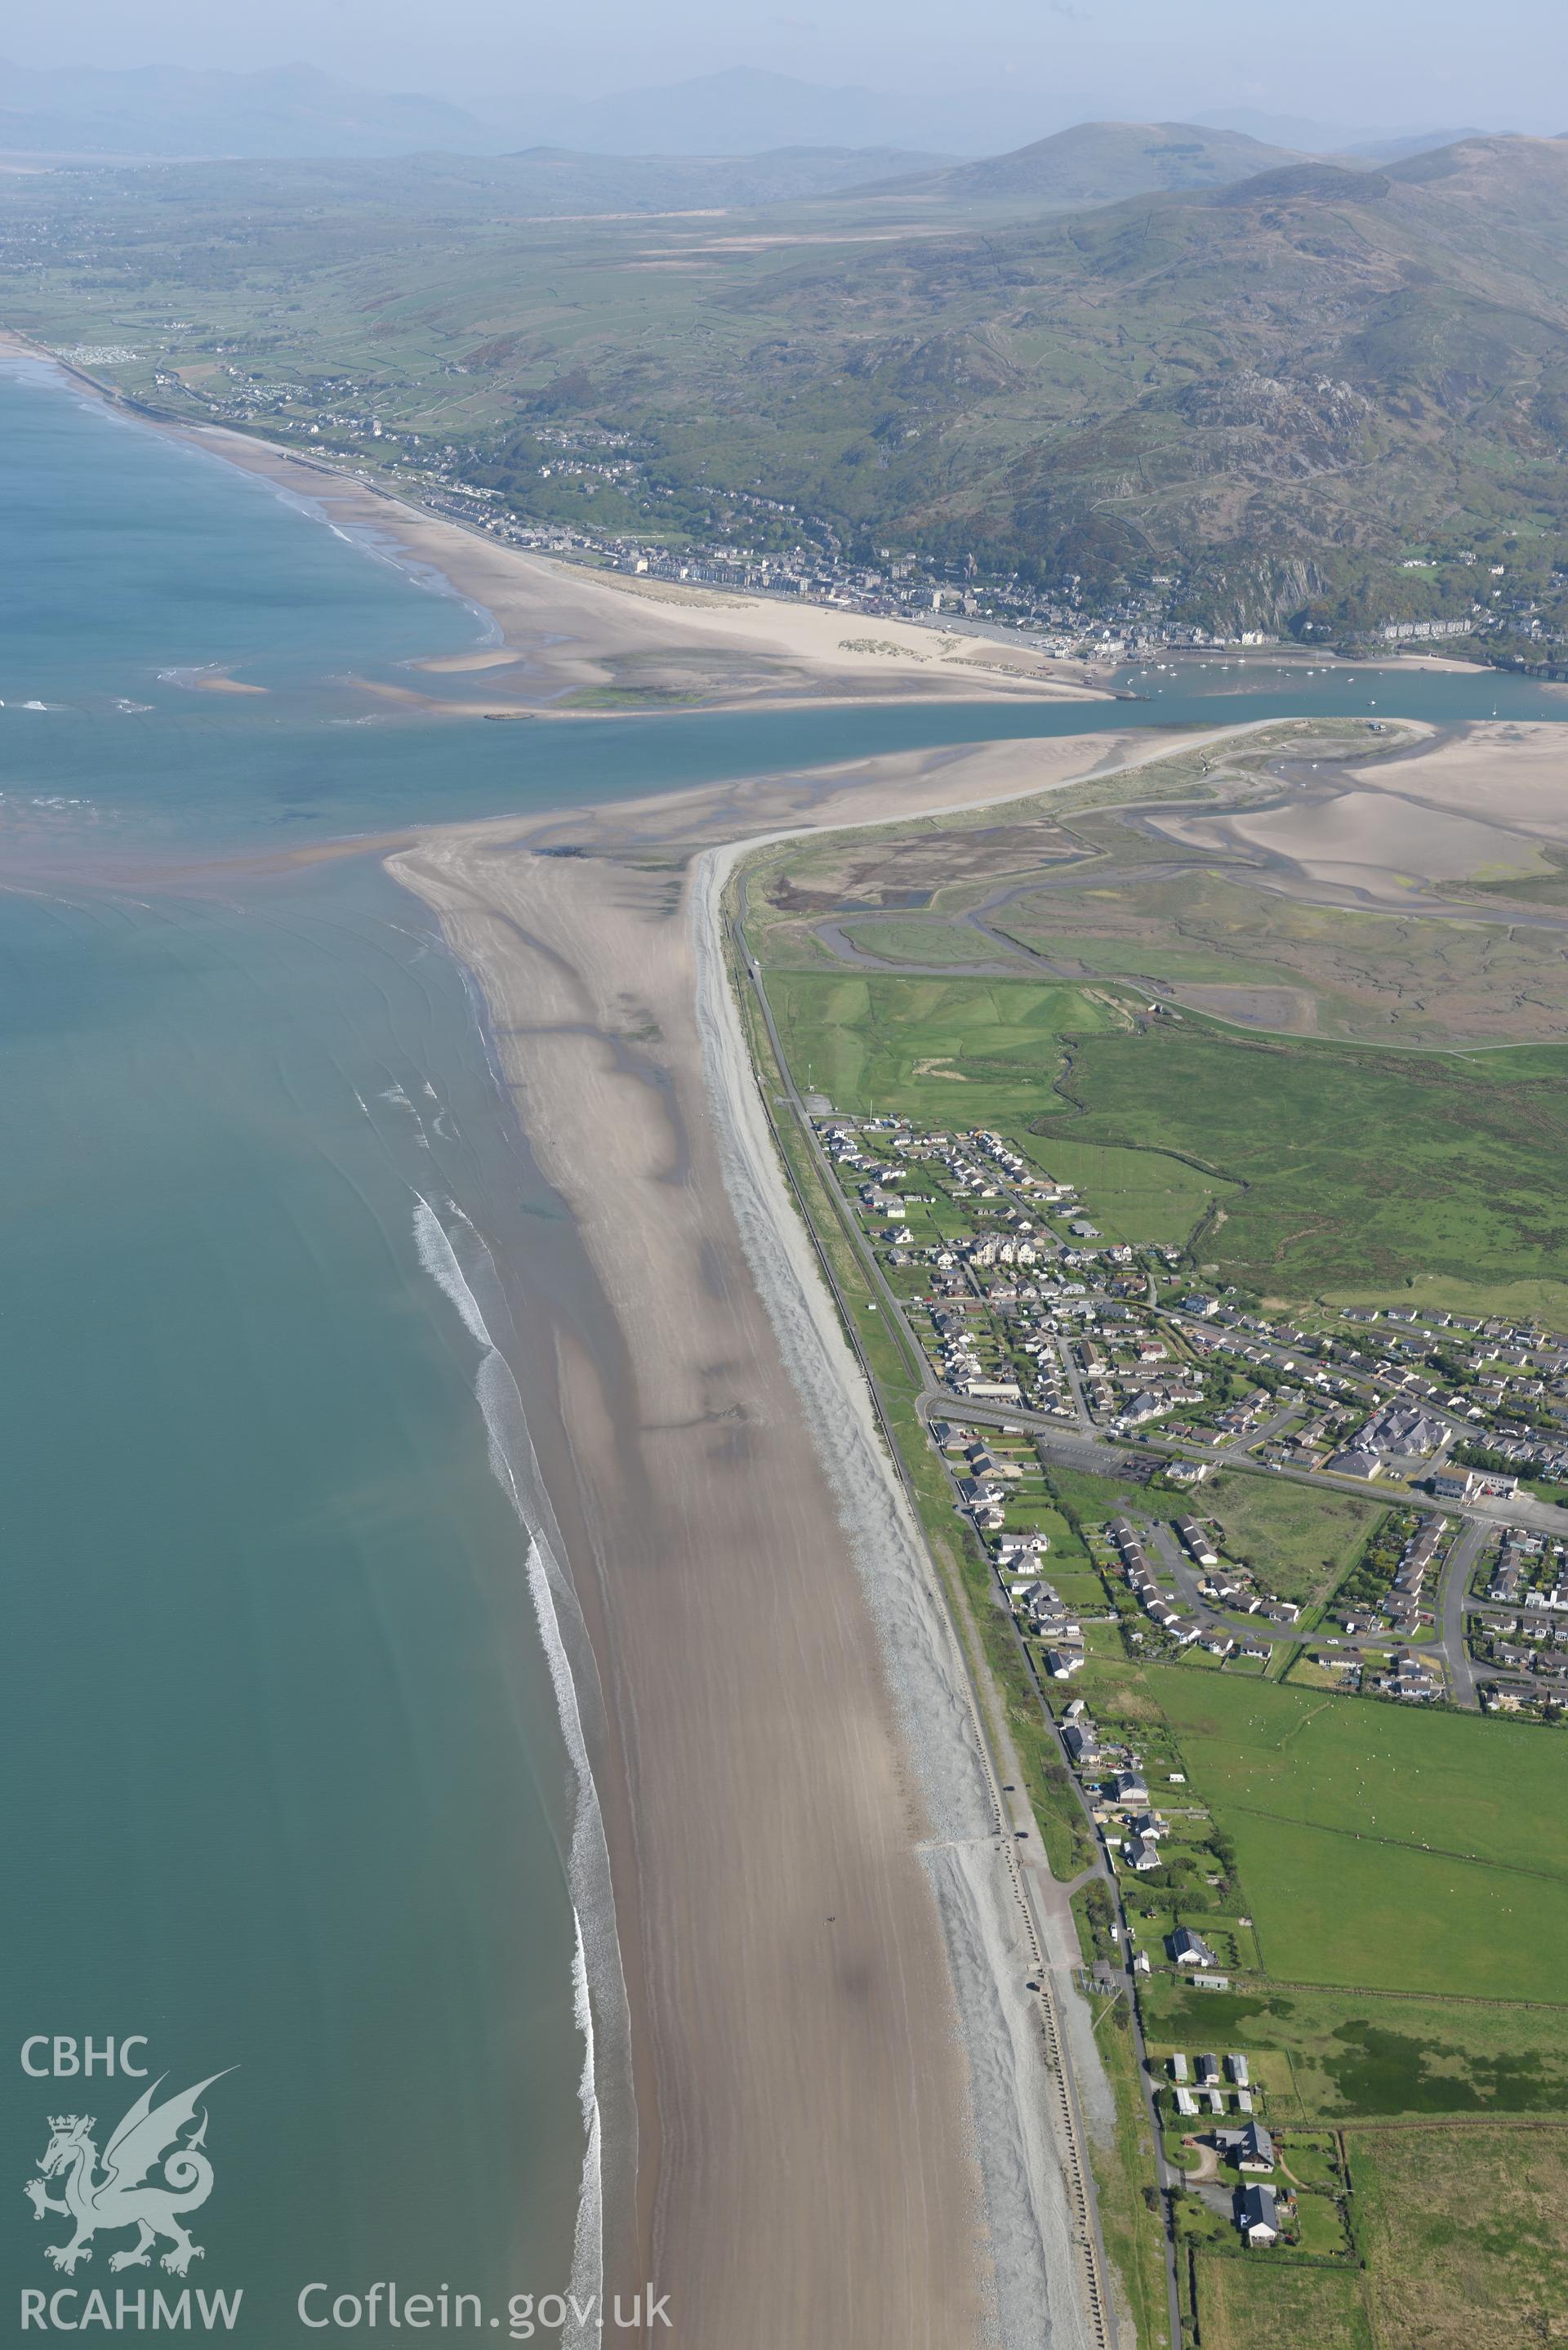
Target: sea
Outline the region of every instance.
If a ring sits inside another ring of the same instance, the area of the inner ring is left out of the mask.
[[[924,744],[1320,710],[1442,718],[1568,715],[1563,697],[1503,676],[1286,671],[1267,658],[1127,676],[1144,703],[801,709],[510,723],[408,714],[377,689],[410,683],[410,661],[483,648],[491,619],[372,532],[350,538],[310,504],[108,408],[38,361],[0,370],[0,1567],[5,1612],[0,2267],[27,2331],[91,2325],[151,2331],[155,2300],[266,2346],[388,2320],[388,2288],[514,2336],[545,2301],[544,2339],[598,2339],[589,2303],[628,2230],[638,2147],[611,1876],[593,1771],[603,1700],[529,1425],[562,1326],[594,1345],[603,1310],[564,1203],[536,1169],[501,1081],[476,993],[424,911],[366,854],[308,859],[296,851],[454,818],[592,801]],[[192,2177],[211,2167],[187,2269],[109,2265],[134,2242],[115,2208],[167,2147],[197,2140]],[[73,2143],[97,2147],[99,2233],[71,2265]]]

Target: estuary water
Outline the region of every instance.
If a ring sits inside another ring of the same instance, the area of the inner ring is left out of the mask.
[[[90,2290],[243,2292],[237,2334],[263,2345],[314,2339],[296,2296],[318,2282],[333,2295],[473,2293],[505,2334],[508,2297],[597,2287],[600,2219],[625,2207],[636,2148],[613,1919],[591,1777],[597,1690],[524,1424],[536,1313],[593,1335],[595,1303],[566,1216],[515,1131],[470,989],[421,910],[369,858],[279,868],[257,850],[947,742],[1327,709],[1442,717],[1568,715],[1563,698],[1498,677],[1159,675],[1147,711],[1121,704],[864,709],[509,725],[380,716],[354,680],[397,681],[409,660],[482,644],[486,616],[223,462],[115,417],[40,366],[0,373],[0,1534],[6,1608],[4,2004],[8,2042],[0,2238],[7,2293],[75,2292],[58,2321],[83,2320]],[[213,2168],[189,2275],[108,2264],[132,2239],[112,2221],[72,2274],[50,2262],[72,2220],[23,2201],[57,2116],[90,2116],[100,2158],[126,2108],[160,2074],[159,2100],[206,2080],[204,2151]]]

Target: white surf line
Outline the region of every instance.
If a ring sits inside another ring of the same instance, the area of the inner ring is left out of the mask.
[[[622,2051],[629,2049],[629,2010],[619,1950],[607,1844],[567,1648],[562,1635],[557,1602],[576,1610],[576,1596],[546,1531],[548,1508],[514,1377],[494,1342],[442,1222],[429,1201],[417,1192],[412,1225],[421,1264],[455,1309],[482,1354],[474,1385],[490,1439],[490,1463],[528,1536],[526,1573],[576,1791],[567,1870],[576,1936],[573,1967],[574,2005],[586,2052],[579,2090],[585,2144],[563,2350],[597,2350],[601,2337],[591,2314],[602,2307],[604,2282],[604,2141],[594,2017],[595,2002],[612,2022]]]

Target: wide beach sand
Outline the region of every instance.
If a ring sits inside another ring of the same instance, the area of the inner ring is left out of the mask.
[[[898,756],[815,780],[769,779],[596,811],[444,828],[390,860],[478,976],[533,1149],[569,1203],[615,1317],[617,1375],[575,1348],[560,1360],[558,1402],[570,1451],[563,1517],[584,1531],[576,1558],[626,1774],[616,1895],[640,2012],[639,2091],[647,2272],[670,2294],[680,2341],[717,2350],[1030,2342],[1090,2350],[1082,2218],[1044,2050],[1032,1931],[1060,1989],[1073,1966],[1070,1921],[1032,1918],[957,1646],[927,1558],[875,1438],[867,1394],[779,1189],[715,949],[716,845],[805,824],[850,823],[1044,789],[1126,755],[1127,737]]]

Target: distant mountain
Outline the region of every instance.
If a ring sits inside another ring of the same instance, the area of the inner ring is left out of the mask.
[[[1219,184],[1143,187],[1110,205],[1063,204],[1115,172],[1223,171],[1247,150],[1189,141],[1182,126],[1095,126],[1000,162],[1006,183],[1051,192],[985,213],[974,203],[844,196],[821,228],[804,209],[742,234],[696,219],[551,234],[514,224],[534,213],[701,209],[740,183],[861,168],[866,159],[524,156],[189,165],[10,175],[0,190],[0,282],[9,319],[47,343],[125,338],[167,351],[176,314],[193,350],[239,349],[293,400],[338,400],[346,376],[414,419],[446,419],[462,373],[466,475],[558,519],[582,494],[540,473],[537,421],[569,404],[579,421],[635,435],[640,489],[596,492],[599,527],[753,533],[759,487],[855,547],[921,546],[1116,601],[1147,583],[1206,626],[1296,627],[1314,642],[1384,620],[1505,610],[1529,565],[1549,614],[1568,566],[1568,140],[1482,136],[1370,170],[1262,148],[1272,168]]]
[[[1145,192],[1111,205],[966,226],[961,211],[891,237],[801,244],[752,271],[705,258],[686,280],[691,331],[667,315],[657,355],[607,306],[570,343],[590,412],[608,424],[632,414],[663,480],[694,500],[755,484],[826,521],[846,545],[919,545],[1117,598],[1123,582],[1174,575],[1188,612],[1231,625],[1335,632],[1397,616],[1466,615],[1491,577],[1465,568],[1458,550],[1520,543],[1540,571],[1568,558],[1568,141],[1485,137],[1370,171],[1301,157],[1229,185]],[[560,364],[539,333],[555,317],[547,290],[497,306],[493,264],[483,280],[489,344],[525,400]],[[1442,576],[1403,565],[1431,548],[1444,555]]]
[[[302,64],[252,73],[202,71],[167,65],[126,71],[68,68],[34,70],[0,61],[0,152],[115,157],[378,158],[431,151],[471,156],[542,146],[610,156],[748,157],[784,150],[888,149],[897,154],[997,156],[1113,113],[1103,94],[1030,91],[1002,79],[923,97],[857,86],[832,87],[774,72],[743,68],[587,100],[546,92],[477,96],[466,106],[435,96],[364,90]],[[1202,115],[1196,132],[1204,139],[1240,135],[1274,151],[1364,155],[1378,161],[1448,141],[1462,133],[1349,128],[1235,109]],[[1128,181],[1127,191],[1183,182]]]
[[[1459,140],[1484,134],[1470,127],[1426,130],[1410,127],[1386,128],[1327,123],[1314,119],[1268,113],[1244,108],[1199,112],[1193,119],[1204,127],[1243,132],[1262,141],[1310,154],[1355,157],[1382,161],[1453,143]]]
[[[1074,206],[1102,204],[1146,192],[1220,186],[1302,160],[1293,151],[1270,147],[1240,132],[1219,131],[1179,123],[1138,124],[1112,121],[1080,124],[1006,154],[960,165],[899,183],[899,192],[922,192],[954,201],[1028,198],[1051,205]]]
[[[607,154],[742,155],[790,147],[889,147],[971,155],[1000,151],[1106,109],[1104,99],[1058,95],[1047,99],[1002,82],[927,97],[893,94],[858,86],[829,87],[771,71],[738,68],[665,86],[633,89],[585,102],[525,95],[475,102],[487,120],[512,132],[511,146],[540,142]]]
[[[1369,165],[1393,162],[1487,135],[1471,126],[1426,132],[1360,139],[1339,151],[1350,159]]]
[[[92,156],[385,156],[434,148],[457,152],[494,151],[503,142],[498,132],[464,109],[437,98],[368,92],[341,83],[305,65],[244,74],[158,67],[119,72],[78,68],[27,69],[0,60],[0,151]]]

